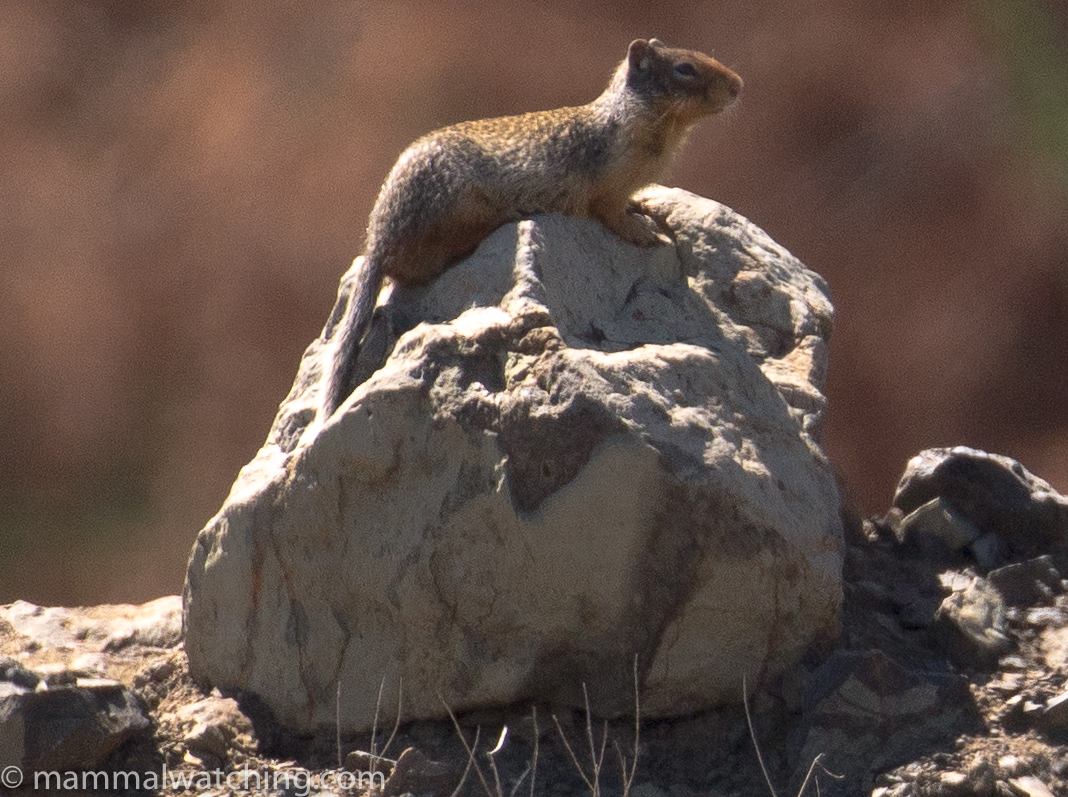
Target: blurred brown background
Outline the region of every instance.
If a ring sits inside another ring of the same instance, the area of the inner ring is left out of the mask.
[[[855,0],[593,2],[264,2],[0,0],[0,604],[21,598],[49,605],[143,600],[179,591],[195,533],[220,506],[239,468],[259,449],[305,346],[320,332],[381,181],[401,150],[419,134],[455,121],[584,103],[598,94],[632,38],[652,36],[715,54],[747,80],[742,107],[699,128],[667,181],[724,202],[749,217],[830,281],[839,316],[832,349],[827,449],[867,512],[884,512],[905,459],[928,445],[968,444],[1011,455],[1064,492],[1068,489],[1068,8],[1062,0],[933,0],[872,3]]]

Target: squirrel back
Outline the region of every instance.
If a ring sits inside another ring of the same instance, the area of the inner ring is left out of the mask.
[[[664,242],[631,198],[635,192],[661,177],[694,123],[727,107],[739,96],[743,83],[735,73],[705,54],[666,46],[654,39],[633,41],[604,93],[587,105],[456,124],[422,136],[402,153],[382,187],[368,221],[362,276],[355,285],[337,339],[322,406],[323,421],[335,411],[349,394],[352,365],[386,276],[405,288],[426,284],[474,251],[482,240],[501,225],[548,212],[594,218],[624,240],[644,248]]]

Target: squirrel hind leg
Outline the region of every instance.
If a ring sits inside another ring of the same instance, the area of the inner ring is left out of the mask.
[[[487,222],[484,218],[470,221],[454,217],[439,224],[427,232],[417,241],[400,248],[390,256],[385,273],[403,288],[409,288],[427,285],[438,277],[447,269],[473,254],[483,240],[501,224]]]

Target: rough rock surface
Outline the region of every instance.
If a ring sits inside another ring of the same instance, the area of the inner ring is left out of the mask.
[[[30,690],[0,681],[0,767],[17,766],[24,772],[89,769],[99,765],[123,743],[151,732],[151,723],[140,700],[119,682],[100,679],[77,679],[75,683],[40,691]]]
[[[976,576],[963,576],[951,572],[941,583],[952,592],[942,602],[933,618],[948,654],[960,666],[995,667],[1000,657],[1013,647],[1007,632],[1004,596],[987,579]]]
[[[24,786],[32,786],[35,773],[66,773],[71,771],[105,769],[123,758],[123,749],[133,743],[147,744],[155,724],[147,713],[155,702],[148,687],[149,681],[136,678],[146,664],[171,657],[181,638],[181,600],[175,595],[139,606],[123,605],[71,609],[59,607],[45,608],[22,601],[0,607],[0,768],[6,768],[0,787],[13,785],[20,777]]]
[[[231,749],[235,748],[243,752],[250,752],[254,747],[254,734],[250,721],[240,710],[235,699],[210,696],[194,703],[180,706],[173,714],[167,714],[164,718],[183,730],[182,742],[187,752],[186,759],[195,758],[205,769],[210,770],[220,767],[226,762]]]
[[[865,523],[863,535],[851,534],[844,575],[847,585],[843,645],[852,650],[881,650],[931,697],[939,683],[956,689],[930,702],[922,725],[909,727],[898,720],[908,696],[887,682],[868,688],[877,699],[856,700],[856,690],[842,694],[848,709],[821,728],[817,713],[815,734],[806,737],[806,751],[828,750],[824,764],[847,779],[826,783],[823,794],[910,797],[1068,793],[1068,719],[1060,704],[1068,682],[1068,649],[1063,635],[1068,624],[1068,525],[1068,500],[1011,458],[962,447],[926,450],[910,460],[896,492],[894,509],[883,519]],[[807,692],[823,693],[818,670],[808,678]],[[877,704],[886,716],[873,724],[869,706]],[[915,513],[925,506],[927,519],[917,524]],[[917,760],[917,736],[928,752]]]
[[[181,602],[176,596],[167,596],[142,605],[106,605],[77,610],[61,607],[41,607],[21,600],[0,608],[0,621],[6,622],[15,633],[28,637],[59,651],[81,647],[86,640],[99,644],[99,652],[118,651],[133,645],[144,647],[169,648],[179,643],[182,633]],[[99,674],[100,670],[94,670],[90,659],[81,663],[89,673]]]
[[[778,794],[798,795],[807,772],[812,774],[804,793],[848,797],[994,797],[1068,795],[1068,580],[1068,560],[1054,554],[981,564],[966,540],[1001,533],[990,525],[973,523],[975,534],[945,533],[948,516],[905,526],[899,509],[869,522],[847,515],[842,636],[830,656],[804,660],[750,697],[751,727],[741,706],[727,706],[680,719],[643,721],[632,797],[720,797],[769,793],[753,748],[755,739]],[[590,777],[589,728],[584,712],[559,711],[547,718],[543,706],[469,712],[457,720],[417,721],[370,735],[310,738],[287,735],[252,701],[202,695],[192,684],[181,647],[154,647],[138,640],[169,637],[179,602],[174,596],[143,606],[44,609],[23,603],[0,607],[0,687],[30,690],[65,688],[90,675],[122,681],[150,709],[156,732],[136,737],[112,752],[95,770],[157,775],[160,795],[241,793],[254,797],[290,797],[294,794],[337,794],[339,760],[348,774],[386,782],[386,793],[450,797],[457,777],[469,770],[461,795],[531,793],[544,797],[568,797],[590,793],[560,738],[564,735]],[[936,620],[941,604],[979,579],[989,582],[973,596],[989,602],[991,584],[1005,601],[1000,629],[1012,642],[993,670],[975,657],[959,656],[959,626]],[[605,725],[608,747],[633,755],[633,717]],[[600,780],[601,795],[616,797],[624,792],[610,750]],[[1036,508],[1025,502],[1008,519],[1010,532]],[[143,631],[118,648],[106,642],[124,638],[131,624]],[[0,792],[14,784],[12,770],[0,772]],[[492,748],[501,786],[497,789],[487,754]],[[112,795],[117,792],[64,789],[61,793]],[[470,767],[461,734],[477,752]],[[1053,549],[1068,533],[1049,529]],[[594,740],[599,744],[603,728],[592,722]],[[931,545],[924,536],[954,545]]]
[[[1044,552],[1059,555],[1068,554],[1068,499],[1011,458],[962,446],[925,450],[910,460],[896,490],[893,505],[908,514],[932,498],[940,497],[958,513],[977,526],[997,535],[1000,544],[990,551],[971,551],[978,560],[987,559],[991,565],[1026,556],[1032,557]],[[980,537],[973,548],[985,538]]]
[[[743,676],[754,685],[793,663],[812,642],[836,635],[841,597],[841,530],[837,487],[816,441],[824,409],[823,388],[832,311],[823,281],[741,216],[718,204],[681,191],[651,190],[676,238],[676,246],[644,251],[623,243],[594,222],[549,215],[501,228],[472,256],[423,290],[393,291],[377,311],[357,368],[359,385],[332,419],[315,418],[320,382],[355,271],[349,271],[324,336],[310,346],[264,447],[239,476],[225,505],[200,534],[190,561],[185,592],[186,647],[192,673],[201,684],[253,693],[291,730],[369,729],[384,678],[383,712],[400,702],[404,718],[441,717],[444,702],[457,711],[529,701],[580,707],[584,682],[598,715],[625,715],[632,703],[632,661],[638,657],[646,716],[678,715],[741,699]]]

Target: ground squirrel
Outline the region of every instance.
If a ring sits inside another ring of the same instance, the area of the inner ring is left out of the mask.
[[[732,71],[703,53],[669,47],[653,39],[633,41],[604,93],[588,105],[457,124],[425,135],[403,152],[382,187],[368,222],[362,271],[350,295],[346,312],[330,324],[324,336],[337,338],[323,395],[323,421],[334,412],[349,394],[353,363],[386,276],[405,288],[425,284],[473,252],[481,241],[501,225],[539,214],[555,212],[596,219],[625,241],[645,248],[663,241],[632,197],[635,192],[659,178],[694,123],[729,106],[741,92],[742,80]]]

